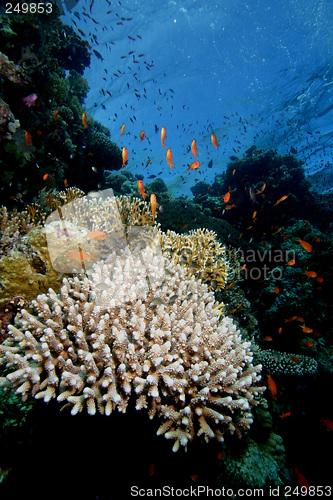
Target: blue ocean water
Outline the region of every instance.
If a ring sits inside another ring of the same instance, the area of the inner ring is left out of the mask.
[[[231,155],[240,157],[253,144],[266,149],[273,148],[283,155],[291,151],[303,161],[306,173],[321,191],[332,191],[332,86],[332,25],[333,3],[328,0],[285,0],[219,1],[187,0],[162,2],[158,0],[148,2],[124,0],[118,2],[81,0],[62,17],[64,22],[71,26],[88,41],[92,54],[91,63],[84,75],[91,87],[86,102],[88,113],[110,129],[112,140],[128,150],[128,168],[131,172],[145,174],[144,181],[151,175],[160,175],[174,196],[192,195],[190,188],[197,178],[210,183],[218,172],[224,171]],[[171,173],[160,143],[160,130],[163,125],[167,130],[166,147],[171,148],[175,167]],[[201,167],[196,171],[184,172],[193,159],[189,147],[195,138]],[[216,150],[209,139],[212,132],[216,135],[220,148]],[[120,139],[120,127],[125,122],[125,134]],[[143,129],[147,137],[141,142],[138,136]],[[143,170],[149,158],[151,164]],[[212,168],[207,167],[212,159]]]

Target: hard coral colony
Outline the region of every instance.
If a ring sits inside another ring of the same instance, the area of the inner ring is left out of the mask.
[[[135,256],[125,252],[119,256],[114,253],[104,262],[96,264],[91,275],[82,279],[64,279],[59,298],[51,288],[47,295],[40,295],[33,304],[38,313],[38,318],[23,309],[14,326],[9,326],[10,337],[0,347],[3,360],[12,370],[1,383],[11,383],[24,398],[30,395],[47,402],[54,398],[72,407],[71,413],[75,414],[86,408],[89,414],[104,413],[108,415],[116,409],[125,413],[131,395],[136,397],[136,409],[146,409],[151,420],[156,414],[162,421],[156,433],[174,441],[173,452],[186,445],[197,435],[208,441],[213,437],[222,442],[225,432],[239,435],[252,424],[251,406],[256,404],[256,397],[266,388],[259,385],[261,365],[253,366],[249,342],[243,342],[237,329],[230,318],[224,317],[220,322],[213,293],[200,280],[186,279],[186,270],[165,258],[146,250]],[[146,284],[146,275],[151,276],[149,288]],[[107,285],[100,287],[101,281]]]

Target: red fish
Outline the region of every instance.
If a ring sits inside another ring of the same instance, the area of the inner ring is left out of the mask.
[[[84,128],[87,128],[87,117],[85,112],[83,112],[82,117],[82,121]]]
[[[293,259],[289,260],[286,264],[286,265],[291,266],[295,265],[295,261],[296,263],[295,259]]]
[[[305,343],[304,341],[302,345],[306,346],[304,347],[308,347],[310,348],[314,346],[314,343],[310,341],[306,341]]]
[[[185,173],[189,170],[195,170],[199,168],[200,164],[198,161],[194,161],[191,165],[190,164],[188,168],[185,172]]]
[[[141,131],[140,136],[140,141],[142,142],[144,140],[145,136],[145,132],[143,131]]]
[[[267,378],[268,388],[273,398],[276,399],[277,391],[277,387],[274,381],[271,376],[272,375],[268,375]]]
[[[59,112],[59,109],[57,109],[54,113],[54,121],[57,121]]]
[[[148,194],[144,192],[144,184],[142,180],[138,180],[138,188],[139,192],[143,197],[144,201],[147,195]]]
[[[212,143],[214,146],[214,147],[218,148],[219,146],[217,142],[217,138],[216,138],[215,134],[211,134],[211,139]]]
[[[280,416],[279,414],[279,418],[283,419],[288,417],[291,416],[291,412],[282,412]]]
[[[36,93],[33,93],[23,98],[23,101],[26,106],[30,108],[30,107],[35,105],[35,102],[38,97]]]
[[[45,182],[48,178],[49,174],[47,173],[43,175],[43,179]]]
[[[309,486],[309,485],[304,475],[298,470],[297,466],[295,466],[294,469],[299,485],[300,487],[305,486],[305,487],[308,492]]]
[[[123,147],[122,150],[122,159],[123,161],[122,168],[126,165],[128,157],[128,153],[126,147]]]
[[[31,136],[29,132],[27,130],[25,133],[25,137],[26,145],[29,146],[31,145]]]
[[[298,238],[297,240],[306,251],[310,253],[312,252],[312,248],[311,245],[307,242]]]
[[[191,150],[194,156],[194,157],[198,157],[197,153],[196,140],[193,140],[191,144]]]
[[[165,147],[165,143],[164,143],[166,136],[166,131],[165,127],[162,127],[161,132],[161,140],[162,148],[164,148]]]
[[[320,421],[331,431],[333,431],[333,422],[331,420],[323,418],[321,418]]]
[[[152,210],[153,218],[153,222],[155,219],[157,206],[157,202],[155,194],[151,194],[150,199],[150,205]]]
[[[276,286],[273,290],[274,293],[279,294],[280,293],[280,289],[277,287]]]
[[[166,158],[168,163],[170,167],[171,172],[172,170],[172,166],[175,167],[175,165],[171,162],[173,162],[172,153],[171,149],[168,149],[166,154]]]

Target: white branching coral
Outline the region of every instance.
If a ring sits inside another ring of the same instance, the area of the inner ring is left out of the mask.
[[[24,399],[29,395],[47,402],[54,398],[70,407],[73,416],[84,409],[93,416],[97,411],[108,416],[114,410],[125,412],[131,397],[136,399],[136,409],[146,409],[150,418],[157,416],[163,421],[156,433],[174,441],[173,452],[186,445],[197,435],[209,441],[212,437],[222,441],[225,432],[239,435],[252,424],[251,405],[256,404],[255,397],[265,389],[256,385],[260,378],[261,365],[253,366],[249,342],[244,342],[231,319],[227,317],[221,319],[214,294],[199,280],[187,277],[186,269],[149,250],[135,253],[125,252],[121,255],[114,253],[105,261],[95,264],[87,275],[64,280],[59,297],[51,288],[47,295],[39,295],[34,303],[38,318],[23,310],[15,325],[9,327],[10,336],[0,348],[2,359],[12,371],[1,381],[3,385],[9,382]]]

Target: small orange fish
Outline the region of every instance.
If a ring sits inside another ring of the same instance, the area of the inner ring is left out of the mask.
[[[151,194],[150,199],[150,204],[153,216],[153,222],[155,219],[157,206],[157,202],[155,194]]]
[[[199,168],[200,164],[198,161],[195,161],[191,163],[185,172],[185,173],[189,170],[195,170]]]
[[[31,136],[29,132],[27,130],[25,133],[25,141],[27,146],[30,146],[31,144]]]
[[[331,420],[327,419],[326,419],[322,417],[320,420],[330,431],[333,431],[333,422]]]
[[[47,173],[43,175],[43,179],[45,182],[48,178],[49,174]]]
[[[279,335],[282,334],[283,329],[281,328],[283,327],[279,327],[278,332]]]
[[[229,202],[231,194],[229,190],[224,196],[223,199],[224,202],[227,203]]]
[[[272,375],[268,375],[267,378],[268,388],[273,398],[276,399],[277,395],[277,387],[274,381],[271,376]]]
[[[236,207],[236,204],[230,204],[232,205],[227,205],[225,206],[225,210],[231,210],[231,209]]]
[[[87,117],[85,112],[83,112],[82,117],[82,121],[84,128],[87,128]]]
[[[72,251],[65,256],[75,261],[83,261],[87,260],[95,258],[94,257],[94,256],[86,252],[82,251]]]
[[[318,277],[316,281],[319,283],[322,283],[324,281],[322,277]]]
[[[229,311],[229,313],[233,314],[234,313],[241,307],[243,303],[240,303],[237,307]]]
[[[168,149],[166,154],[166,158],[169,166],[170,166],[170,170],[172,171],[172,166],[175,167],[175,165],[171,162],[173,162],[172,153],[171,149]]]
[[[122,159],[123,161],[122,168],[126,165],[128,157],[128,153],[126,147],[123,147],[122,150]]]
[[[236,167],[234,170],[233,168],[232,176],[234,176],[236,172]]]
[[[57,121],[59,112],[59,109],[57,109],[54,113],[54,121]]]
[[[162,148],[166,147],[165,146],[165,142],[164,144],[166,136],[166,131],[165,127],[162,127],[161,132],[161,140]]]
[[[86,236],[89,238],[94,239],[98,241],[102,241],[107,239],[107,236],[105,232],[99,231],[89,231]]]
[[[289,197],[289,194],[287,195],[282,196],[278,201],[277,199],[277,202],[272,206],[276,206],[285,200]]]
[[[255,211],[254,213],[253,211],[252,219],[255,220],[257,215],[257,211]]]
[[[291,356],[290,359],[295,362],[298,363],[300,363],[300,359],[296,356]]]
[[[298,326],[302,329],[302,331],[305,333],[310,334],[308,333],[313,333],[313,329],[305,326],[305,324],[301,325]]]
[[[279,294],[280,293],[280,289],[277,287],[276,287],[273,289],[274,293]]]
[[[273,338],[269,336],[265,336],[262,340],[263,341],[273,341]]]
[[[293,259],[289,260],[286,264],[286,265],[291,266],[295,265],[295,261],[296,263],[295,259]]]
[[[309,277],[314,278],[318,277],[317,276],[317,273],[313,271],[304,271],[304,273],[302,273]]]
[[[188,224],[184,224],[179,230],[180,231],[186,228],[187,226],[188,228]]]
[[[139,192],[143,197],[144,201],[147,195],[148,194],[144,192],[144,184],[142,180],[138,180],[138,188]]]
[[[227,290],[231,289],[235,284],[235,282],[233,282],[228,285],[226,287]]]
[[[312,248],[311,245],[307,242],[298,238],[297,240],[306,251],[310,253],[312,252]]]
[[[290,411],[288,412],[282,412],[280,416],[279,414],[279,418],[283,419],[288,417],[291,416],[291,412]]]
[[[218,148],[219,146],[217,142],[217,140],[215,134],[211,134],[211,139],[212,143],[214,146],[214,147]]]
[[[121,132],[121,138],[124,132],[125,127],[125,123],[124,122],[120,128]]]
[[[140,136],[140,141],[142,142],[144,140],[145,136],[145,132],[143,131],[141,131]]]
[[[191,144],[191,150],[194,156],[194,157],[198,157],[197,153],[196,140],[193,140]]]
[[[266,183],[264,183],[261,189],[257,191],[256,195],[257,194],[262,194],[266,187]]]
[[[64,184],[67,189],[69,187],[69,183],[67,179],[64,179]]]
[[[302,345],[306,347],[313,347],[314,345],[314,343],[310,341],[305,341],[307,342],[303,342]]]
[[[150,161],[150,158],[149,158],[144,168],[147,168],[150,163],[151,159]]]

